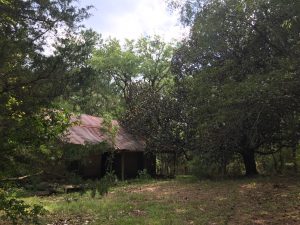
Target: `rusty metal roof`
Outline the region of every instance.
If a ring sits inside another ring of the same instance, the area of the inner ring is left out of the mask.
[[[91,144],[95,144],[100,143],[105,141],[113,147],[114,149],[119,150],[140,151],[144,151],[145,147],[145,142],[142,140],[135,137],[127,132],[123,127],[119,125],[118,121],[113,120],[111,125],[119,127],[116,135],[113,139],[102,129],[104,128],[103,123],[103,118],[91,116],[89,115],[83,114],[77,117],[73,116],[71,118],[71,122],[76,122],[70,127],[69,127],[64,137],[64,141],[69,143],[82,145]]]

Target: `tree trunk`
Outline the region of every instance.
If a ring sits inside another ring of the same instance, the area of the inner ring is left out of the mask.
[[[297,157],[297,144],[295,144],[292,149],[293,162],[294,166],[294,172],[297,173],[298,172]]]
[[[222,151],[222,155],[221,168],[221,172],[223,179],[225,177],[227,172],[226,169],[227,165],[227,161],[225,156],[224,151]]]
[[[274,170],[275,168],[276,173],[280,173],[280,171],[278,167],[278,163],[276,158],[273,152],[272,156],[274,165]]]
[[[258,174],[256,166],[255,157],[254,151],[252,150],[248,150],[246,151],[242,154],[245,167],[246,173],[245,175],[248,176],[253,176]]]
[[[284,159],[282,153],[282,149],[280,149],[279,154],[280,167],[279,170],[280,168],[280,173],[282,173],[284,168]]]

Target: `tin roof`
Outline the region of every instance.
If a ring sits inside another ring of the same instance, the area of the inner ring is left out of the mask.
[[[103,118],[91,116],[90,115],[82,114],[76,118],[75,116],[71,117],[71,122],[75,122],[73,126],[69,127],[64,137],[64,141],[69,143],[82,145],[91,144],[95,144],[100,143],[105,141],[112,146],[113,144],[114,149],[118,150],[141,151],[145,150],[145,142],[142,140],[135,137],[127,132],[123,127],[119,125],[118,121],[113,120],[111,125],[119,127],[116,135],[112,140],[107,133],[103,131],[104,126],[103,125]]]

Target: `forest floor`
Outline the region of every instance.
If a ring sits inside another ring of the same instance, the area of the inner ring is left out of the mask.
[[[262,225],[266,224],[273,225],[300,225],[300,178],[279,177],[275,178],[263,177],[252,179],[242,179],[215,181],[197,181],[189,177],[180,177],[176,179],[157,181],[153,180],[140,182],[122,183],[115,187],[104,197],[98,196],[91,198],[88,193],[81,195],[77,193],[64,194],[45,197],[30,197],[24,198],[26,202],[43,205],[48,211],[47,215],[43,218],[43,224],[56,225],[91,224],[112,225],[116,224],[125,225],[160,225],[208,224],[213,225],[225,224],[240,225],[253,224]]]

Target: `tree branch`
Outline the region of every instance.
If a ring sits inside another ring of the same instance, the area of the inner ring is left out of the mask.
[[[27,178],[40,175],[44,173],[43,169],[42,171],[40,171],[36,173],[32,174],[19,177],[9,178],[7,178],[0,180],[1,182],[10,181],[18,181],[23,180]]]

